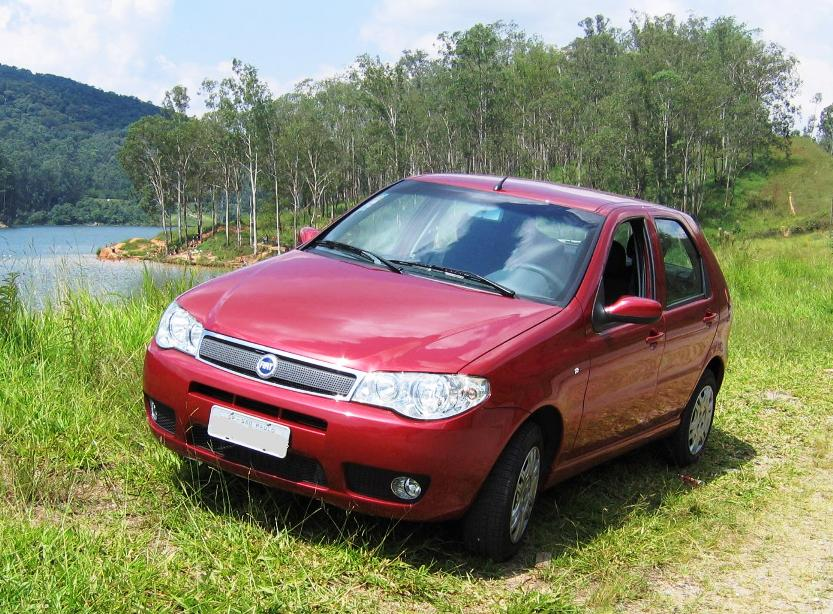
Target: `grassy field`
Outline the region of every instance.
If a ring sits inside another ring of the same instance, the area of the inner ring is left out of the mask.
[[[458,541],[456,525],[415,525],[370,519],[276,492],[203,467],[195,470],[159,445],[148,432],[143,415],[140,378],[143,350],[166,303],[183,288],[147,286],[137,297],[118,303],[102,303],[83,295],[68,296],[57,309],[30,313],[20,307],[9,284],[0,293],[0,607],[2,611],[358,611],[459,611],[562,612],[697,608],[697,593],[668,590],[668,579],[691,573],[690,583],[700,586],[717,577],[704,560],[730,561],[762,526],[772,528],[819,479],[828,480],[833,452],[833,253],[826,233],[728,242],[717,249],[736,302],[729,365],[708,453],[689,473],[703,484],[694,488],[653,447],[641,450],[582,475],[541,496],[524,550],[511,562],[499,566],[467,556]]]
[[[775,151],[773,160],[766,168],[747,171],[737,181],[732,207],[724,208],[722,191],[717,189],[710,195],[709,204],[703,216],[715,230],[719,225],[725,230],[746,236],[762,236],[781,235],[829,228],[833,203],[833,157],[811,139],[804,137],[794,137],[789,156],[780,151]],[[790,211],[789,200],[791,193],[795,215]]]

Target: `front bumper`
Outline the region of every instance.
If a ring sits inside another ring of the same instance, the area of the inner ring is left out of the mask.
[[[149,425],[163,444],[183,456],[215,465],[225,470],[271,486],[317,498],[340,507],[374,515],[420,521],[448,519],[461,516],[473,500],[505,444],[525,414],[521,409],[482,406],[455,418],[432,422],[411,420],[384,409],[287,390],[229,373],[174,350],[164,350],[152,342],[145,355],[144,386]],[[308,469],[298,472],[285,466],[273,469],[270,464],[245,462],[237,455],[213,451],[203,443],[211,407],[217,404],[290,426],[290,457]],[[358,465],[413,476],[427,476],[430,481],[427,491],[414,503],[391,501],[357,492],[348,486],[347,468]],[[148,398],[173,410],[175,417],[170,432],[151,419]]]

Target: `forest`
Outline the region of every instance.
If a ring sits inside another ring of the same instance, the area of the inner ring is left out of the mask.
[[[144,116],[161,112],[158,107],[134,98],[111,93],[58,76],[32,73],[26,70],[0,65],[0,223],[85,223],[89,222],[118,223],[147,222],[147,214],[139,207],[130,182],[115,156],[122,144],[127,126]]]
[[[340,78],[302,82],[290,93],[274,96],[253,66],[235,59],[232,78],[204,82],[201,91],[209,110],[200,118],[189,116],[189,91],[178,85],[165,95],[165,115],[145,117],[131,126],[119,157],[135,186],[176,245],[188,240],[188,219],[198,240],[207,224],[224,229],[226,241],[253,249],[265,236],[292,245],[300,218],[314,222],[330,218],[341,203],[353,203],[393,181],[412,174],[447,171],[531,177],[596,188],[669,204],[698,216],[708,215],[708,205],[731,207],[737,176],[755,165],[765,165],[774,149],[788,150],[796,112],[792,103],[797,87],[796,60],[781,47],[759,39],[756,33],[732,18],[679,20],[670,16],[634,18],[626,28],[616,28],[602,15],[582,21],[583,34],[564,48],[546,44],[511,24],[495,23],[437,36],[438,55],[406,50],[394,63],[363,55]]]

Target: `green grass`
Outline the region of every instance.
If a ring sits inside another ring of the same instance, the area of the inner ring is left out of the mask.
[[[775,151],[771,162],[762,168],[757,168],[741,175],[736,184],[733,202],[729,208],[723,208],[723,191],[716,189],[710,196],[709,203],[702,215],[705,225],[711,229],[722,228],[748,237],[800,232],[829,228],[831,209],[833,202],[833,157],[811,139],[804,137],[795,137],[788,157],[782,151]],[[789,206],[789,193],[792,193],[795,215],[791,213]]]
[[[362,517],[182,462],[148,434],[141,403],[141,366],[144,347],[164,306],[183,286],[156,288],[148,282],[136,297],[113,304],[75,293],[44,312],[23,309],[10,283],[0,289],[0,607],[4,611],[181,611],[444,611],[577,612],[589,609],[605,611],[649,593],[652,574],[742,538],[752,524],[790,504],[779,497],[779,485],[810,479],[814,458],[830,452],[833,421],[833,380],[823,369],[833,367],[833,258],[827,236],[817,233],[786,238],[765,238],[722,245],[719,255],[733,292],[735,319],[730,345],[731,356],[708,454],[688,472],[704,483],[699,489],[687,486],[652,446],[588,472],[541,496],[525,547],[516,559],[500,566],[469,557],[462,549],[455,524],[412,525]],[[767,400],[766,391],[785,392],[796,400]]]

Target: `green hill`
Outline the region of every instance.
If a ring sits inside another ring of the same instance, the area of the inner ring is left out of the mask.
[[[121,200],[131,198],[131,187],[115,156],[123,140],[127,126],[141,117],[160,112],[158,107],[131,97],[114,94],[58,76],[32,73],[26,70],[0,65],[0,221],[20,223],[48,221],[53,207],[60,206],[64,212],[86,198],[83,216],[89,216],[97,199]],[[101,221],[94,219],[77,219],[73,221]]]
[[[732,206],[723,209],[722,195],[715,199],[721,203],[713,205],[703,217],[705,224],[712,229],[719,227],[748,236],[762,236],[828,228],[830,223],[831,205],[833,201],[833,157],[811,139],[804,137],[795,137],[789,155],[779,151],[774,154],[774,159],[764,167],[744,174],[738,180]],[[790,210],[790,193],[792,198],[795,215]]]

